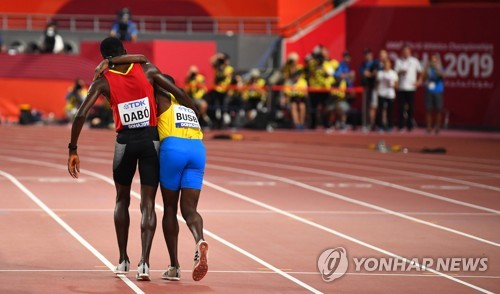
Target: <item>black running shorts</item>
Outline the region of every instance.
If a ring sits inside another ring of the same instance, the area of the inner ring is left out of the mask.
[[[159,148],[159,138],[156,126],[138,129],[128,129],[120,131],[117,135],[113,163],[113,178],[115,182],[121,185],[130,186],[132,182],[136,169],[137,165],[139,166],[140,181],[142,185],[157,186],[159,182],[159,160],[158,156]]]

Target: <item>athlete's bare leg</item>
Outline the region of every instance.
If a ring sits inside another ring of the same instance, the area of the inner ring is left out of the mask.
[[[177,213],[179,198],[179,191],[174,191],[161,187],[162,196],[164,202],[165,210],[162,222],[165,240],[168,248],[171,266],[179,267],[178,257],[177,253],[179,228],[178,222],[176,217]],[[196,243],[203,239],[203,220],[197,211],[197,206],[200,194],[200,190],[187,188],[181,190],[181,213],[193,235]]]
[[[203,239],[203,220],[201,216],[197,211],[197,207],[200,194],[201,191],[197,189],[185,188],[181,190],[180,203],[181,213],[187,224],[192,233],[196,243]]]
[[[162,222],[162,226],[165,240],[167,245],[171,264],[170,265],[175,267],[179,267],[179,263],[177,257],[178,236],[179,232],[179,226],[177,218],[177,212],[179,197],[179,191],[174,191],[161,187],[161,191],[164,204],[164,213]]]
[[[141,185],[141,202],[140,207],[142,216],[141,221],[141,231],[142,251],[142,255],[141,262],[144,261],[148,266],[150,265],[149,260],[152,243],[156,228],[157,222],[155,210],[155,199],[157,188],[156,186]]]
[[[116,192],[117,192],[115,209],[114,216],[115,230],[116,232],[119,250],[119,263],[125,260],[129,262],[129,258],[127,252],[127,246],[129,229],[130,221],[129,211],[130,199],[130,186],[121,185],[115,182]]]

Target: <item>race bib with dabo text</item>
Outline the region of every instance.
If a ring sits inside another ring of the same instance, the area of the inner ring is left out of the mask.
[[[120,117],[121,122],[124,128],[140,128],[149,126],[150,114],[150,109],[148,96],[140,99],[135,100],[121,103],[117,105]]]

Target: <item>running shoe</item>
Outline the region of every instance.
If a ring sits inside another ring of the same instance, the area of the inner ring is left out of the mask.
[[[201,240],[197,243],[196,248],[194,260],[194,266],[192,274],[193,280],[198,281],[200,281],[206,274],[208,270],[208,244],[205,240]]]
[[[149,267],[145,262],[141,262],[138,267],[137,273],[136,275],[136,279],[140,281],[150,281],[150,272]]]
[[[114,271],[115,274],[128,274],[129,272],[130,266],[130,262],[128,260],[124,260],[118,265],[117,265],[115,270]]]
[[[163,273],[161,278],[166,280],[175,281],[179,281],[181,277],[180,267],[169,266],[168,270]]]

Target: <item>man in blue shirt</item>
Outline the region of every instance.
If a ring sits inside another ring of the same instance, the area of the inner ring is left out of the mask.
[[[347,88],[352,88],[354,83],[355,73],[350,67],[351,57],[349,52],[345,51],[343,54],[343,59],[340,64],[335,73],[334,76],[336,80],[345,80]]]
[[[136,41],[137,39],[138,31],[136,23],[131,20],[131,16],[130,12],[127,8],[123,8],[118,14],[118,19],[114,23],[110,32],[110,37],[115,37],[123,41]]]
[[[332,91],[332,95],[335,99],[335,103],[334,106],[336,113],[337,118],[336,118],[338,126],[341,131],[345,130],[346,126],[347,117],[347,113],[350,109],[349,99],[350,95],[345,90],[353,87],[355,76],[355,71],[351,69],[350,65],[351,61],[351,57],[349,52],[345,51],[343,54],[343,59],[339,66],[334,74],[335,80],[335,88],[337,89]]]
[[[431,133],[433,129],[433,115],[435,112],[434,127],[434,131],[437,135],[440,130],[443,107],[443,98],[444,86],[443,79],[445,74],[438,55],[434,53],[431,57],[430,61],[426,67],[421,78],[425,83],[426,88],[425,99],[427,132]]]
[[[378,105],[378,101],[377,96],[375,92],[375,85],[377,72],[379,67],[378,63],[373,56],[373,52],[368,48],[364,48],[364,55],[365,59],[360,68],[361,83],[364,89],[363,94],[363,128],[368,129],[375,130],[376,116],[376,112]],[[367,124],[367,113],[369,120],[369,127]]]

